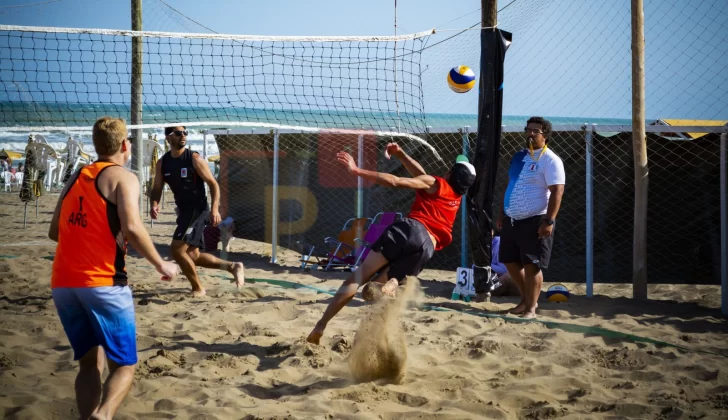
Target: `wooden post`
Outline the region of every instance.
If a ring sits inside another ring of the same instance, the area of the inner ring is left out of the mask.
[[[645,90],[644,21],[643,0],[631,0],[632,54],[632,105],[633,149],[635,176],[635,196],[633,250],[633,298],[647,299],[647,252],[646,245],[648,194],[648,166],[645,124]]]
[[[131,125],[142,124],[142,106],[143,102],[142,91],[142,67],[143,37],[132,37],[131,96]],[[144,192],[143,187],[143,133],[141,129],[134,129],[132,135],[134,138],[134,143],[132,147],[132,170],[137,171],[140,184],[139,209],[142,219],[144,214],[143,199]],[[131,14],[133,31],[142,31],[142,0],[132,0]]]
[[[497,23],[497,0],[481,0],[481,27],[495,27]]]

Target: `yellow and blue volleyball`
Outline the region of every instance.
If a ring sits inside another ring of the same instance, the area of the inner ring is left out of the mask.
[[[465,93],[471,90],[475,84],[475,73],[468,66],[463,65],[452,68],[448,74],[447,79],[449,87],[455,92],[460,93]]]
[[[549,287],[546,293],[547,300],[550,302],[564,302],[568,301],[570,294],[568,288],[561,284],[556,284]]]

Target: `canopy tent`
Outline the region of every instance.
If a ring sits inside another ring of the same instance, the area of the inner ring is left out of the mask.
[[[1,150],[0,151],[0,159],[4,158],[6,159],[10,159],[11,161],[15,159],[19,159],[23,157],[23,154],[19,152],[11,151],[5,150],[7,149],[3,149]]]
[[[728,120],[702,120],[680,119],[659,119],[650,125],[678,126],[689,126],[693,127],[697,126],[710,127],[718,127],[728,125]],[[662,136],[669,138],[678,138],[687,140],[692,139],[697,139],[707,134],[705,133],[694,132],[692,133],[662,133]]]

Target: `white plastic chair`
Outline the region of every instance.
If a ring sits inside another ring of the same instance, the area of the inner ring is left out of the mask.
[[[15,179],[18,189],[22,188],[23,179],[24,177],[24,173],[22,172],[17,172],[15,175]]]
[[[13,174],[9,171],[5,171],[3,175],[4,177],[4,191],[8,191],[12,192],[12,184],[14,180],[14,178]]]

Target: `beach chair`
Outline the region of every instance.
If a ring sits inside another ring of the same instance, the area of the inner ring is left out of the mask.
[[[372,222],[370,218],[353,218],[346,221],[337,237],[325,237],[322,246],[317,246],[309,244],[303,245],[301,252],[301,268],[303,269],[323,267],[325,271],[341,267],[349,268],[350,264],[343,262],[331,263],[332,259],[337,256],[342,262],[349,257],[351,263],[355,260],[352,255],[355,245],[355,239],[366,234],[368,225]]]
[[[352,271],[355,271],[365,259],[371,249],[372,245],[391,224],[403,217],[401,213],[391,212],[383,212],[375,215],[366,233],[363,237],[358,237],[354,239],[355,244],[350,254],[343,258],[333,256],[324,271],[328,271],[329,267],[333,265],[343,266]]]
[[[18,188],[19,189],[21,188],[24,176],[24,173],[22,172],[17,172],[15,175],[15,181]]]
[[[6,171],[3,173],[4,181],[4,190],[7,191],[12,192],[12,185],[14,180],[14,176],[11,171]]]
[[[65,183],[70,176],[72,174],[81,166],[91,163],[92,159],[90,155],[83,150],[82,144],[71,137],[68,138],[67,145],[66,171],[64,173],[62,183]]]

